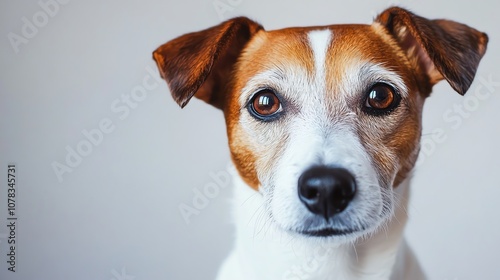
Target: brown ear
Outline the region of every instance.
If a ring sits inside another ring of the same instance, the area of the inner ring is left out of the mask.
[[[398,7],[392,7],[381,13],[374,21],[383,25],[396,40],[400,46],[406,53],[411,63],[421,71],[427,75],[431,86],[444,78],[459,94],[464,95],[469,88],[473,80],[480,61],[485,52],[488,39],[487,35],[463,24],[447,20],[429,20]]]
[[[153,57],[156,62],[162,77],[167,82],[173,97],[178,104],[183,108],[194,95],[195,96],[220,109],[224,100],[221,95],[223,88],[227,83],[234,65],[244,46],[256,32],[263,27],[246,17],[239,17],[224,22],[218,25],[202,31],[186,34],[164,44],[153,52]]]

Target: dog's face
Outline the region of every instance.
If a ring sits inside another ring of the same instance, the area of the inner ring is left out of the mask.
[[[243,180],[264,197],[267,214],[280,229],[300,235],[352,239],[373,231],[390,218],[395,206],[393,191],[409,174],[418,155],[421,130],[421,114],[424,101],[434,84],[445,78],[457,92],[464,94],[470,85],[487,44],[486,35],[464,25],[449,21],[431,21],[414,15],[400,8],[391,8],[382,13],[372,25],[338,25],[322,27],[292,28],[267,32],[259,25],[245,18],[234,19],[207,30],[185,35],[163,45],[154,53],[154,57],[176,100],[183,107],[193,95],[224,111],[232,159]]]
[[[351,233],[372,229],[389,216],[393,205],[391,190],[406,174],[415,161],[418,152],[420,131],[420,115],[425,95],[401,52],[391,46],[381,27],[363,26],[334,26],[327,28],[315,28],[283,30],[266,33],[262,31],[255,35],[240,58],[235,75],[236,81],[230,97],[226,115],[230,146],[234,161],[252,187],[259,188],[267,203],[267,209],[273,220],[281,227],[290,231],[316,235]],[[346,209],[326,220],[323,215],[309,211],[299,196],[299,179],[304,172],[317,166],[340,167],[352,174],[356,183],[355,194]]]

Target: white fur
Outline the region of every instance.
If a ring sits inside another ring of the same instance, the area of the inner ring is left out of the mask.
[[[318,30],[312,31],[308,33],[308,37],[309,43],[314,55],[315,72],[315,76],[318,83],[324,85],[325,81],[325,65],[328,48],[331,42],[332,36],[332,32],[327,29],[322,30]]]
[[[395,216],[384,230],[378,232],[368,239],[341,245],[337,244],[332,246],[301,240],[297,240],[278,229],[271,223],[261,225],[262,213],[265,203],[263,197],[246,185],[239,177],[235,175],[234,180],[235,184],[234,217],[237,237],[234,249],[221,268],[217,280],[303,280],[307,279],[322,280],[419,280],[425,278],[411,251],[402,238],[403,229],[407,219],[406,209],[408,198],[408,180],[404,181],[395,191],[396,198],[400,203],[396,209]],[[394,268],[397,261],[399,266]]]
[[[308,34],[309,45],[313,53],[315,69],[313,75],[296,65],[285,65],[286,61],[274,61],[279,67],[266,70],[250,79],[243,89],[239,100],[242,110],[239,124],[248,137],[247,141],[253,151],[260,156],[255,163],[261,185],[258,193],[236,176],[235,220],[237,232],[237,238],[234,250],[221,269],[218,279],[223,280],[272,280],[315,279],[319,280],[382,279],[406,279],[417,280],[425,278],[402,239],[402,232],[407,219],[406,211],[408,192],[408,181],[403,182],[394,192],[392,186],[381,184],[373,161],[362,144],[355,130],[357,116],[355,110],[347,104],[347,100],[365,91],[372,83],[383,82],[393,85],[405,97],[408,93],[402,78],[382,65],[374,64],[369,61],[353,60],[338,85],[327,85],[326,61],[329,47],[335,36],[330,30],[316,30]],[[356,177],[357,194],[346,209],[327,221],[311,213],[298,198],[297,184],[299,176],[313,165],[339,166],[348,170]],[[261,88],[272,88],[289,102],[283,117],[279,122],[259,122],[245,110],[245,105]],[[306,230],[320,230],[326,228],[333,228],[341,230],[358,229],[353,233],[339,236],[321,237],[311,237],[299,233]],[[276,155],[270,147],[279,146],[285,137],[284,150]],[[395,157],[392,151],[385,151],[388,158]],[[401,269],[393,270],[397,259]]]

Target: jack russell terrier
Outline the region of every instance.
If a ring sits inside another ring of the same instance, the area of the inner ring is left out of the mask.
[[[219,271],[218,280],[341,279],[426,279],[403,237],[403,229],[407,220],[408,189],[412,170],[418,155],[421,132],[422,107],[433,86],[443,78],[461,95],[465,94],[473,81],[479,63],[486,50],[488,35],[463,24],[447,20],[429,20],[397,7],[392,7],[379,14],[371,25],[338,25],[290,28],[268,31],[256,22],[244,17],[233,18],[209,29],[184,35],[166,43],[153,52],[153,57],[176,102],[183,108],[194,96],[222,110],[225,118],[232,161],[238,175],[234,176],[236,238],[235,247]]]

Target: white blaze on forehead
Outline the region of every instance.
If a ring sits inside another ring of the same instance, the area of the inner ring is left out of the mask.
[[[316,30],[308,32],[308,38],[310,46],[313,52],[314,57],[315,69],[316,73],[315,74],[317,80],[324,81],[325,77],[325,70],[326,56],[331,40],[332,34],[330,30],[326,29],[322,30]]]

